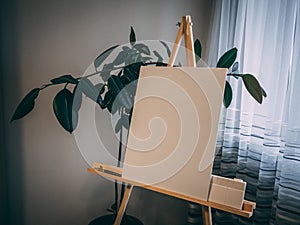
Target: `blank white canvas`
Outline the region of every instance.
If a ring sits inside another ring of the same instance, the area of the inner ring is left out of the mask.
[[[219,118],[222,102],[227,69],[213,68],[171,67],[142,67],[140,73],[136,94],[133,112],[124,161],[122,177],[144,184],[154,186],[177,193],[183,194],[207,201],[212,169]]]

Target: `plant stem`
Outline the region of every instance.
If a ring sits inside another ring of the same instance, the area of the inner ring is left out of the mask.
[[[115,208],[116,211],[116,215],[117,213],[119,208],[118,205],[118,184],[116,180],[115,180],[114,184],[115,194],[115,204],[116,210]]]
[[[99,74],[103,72],[108,72],[117,70],[122,69],[126,66],[118,66],[120,67],[115,67],[109,70],[96,71],[95,73],[92,73],[85,76],[84,77],[88,78],[95,75]],[[156,62],[147,62],[149,63],[145,63],[141,64],[144,66],[151,65],[155,65],[158,63]],[[168,64],[164,63],[161,63],[161,64],[166,66]]]
[[[121,128],[120,132],[119,145],[118,160],[118,167],[120,167],[122,158],[122,150],[123,146],[122,142],[123,136],[123,128]],[[123,200],[125,188],[125,184],[123,183],[122,182],[121,190],[120,201],[119,205],[121,205],[122,200]],[[123,115],[123,109],[121,109],[121,118]]]
[[[122,158],[122,150],[123,144],[122,144],[123,128],[121,128],[120,133],[119,147],[118,162],[118,167],[120,167]],[[121,189],[120,202],[119,204],[121,205],[124,195],[125,187],[124,183],[122,183]],[[121,113],[121,117],[123,114],[123,110]]]
[[[117,166],[120,167],[122,158],[122,137],[123,133],[122,135],[123,131],[122,133],[123,128],[121,128],[120,131],[119,147],[118,156],[118,162]],[[121,115],[122,117],[123,113],[121,110]]]
[[[117,167],[120,167],[122,152],[122,127],[120,131],[119,147],[118,154],[118,158]],[[118,195],[118,183],[119,182],[115,181],[115,198],[116,212],[118,212],[119,208],[118,200],[119,196]],[[120,203],[120,205],[123,198],[123,194],[121,194]],[[121,117],[123,113],[121,110]]]
[[[240,74],[228,73],[227,76],[233,76],[237,77],[241,77],[245,74]]]
[[[124,195],[125,189],[125,185],[122,181],[121,192],[120,201],[120,205],[121,205]]]
[[[50,83],[51,84],[43,84],[40,88],[40,90],[42,90],[50,86],[56,85],[58,84],[54,84]]]

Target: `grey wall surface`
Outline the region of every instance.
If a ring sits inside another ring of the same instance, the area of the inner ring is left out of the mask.
[[[194,37],[198,37],[204,45],[207,41],[212,7],[212,0],[188,1],[152,1],[132,0],[128,1],[66,0],[37,1],[33,0],[7,0],[2,2],[1,29],[1,104],[1,170],[6,172],[1,174],[3,200],[0,206],[6,209],[6,224],[43,225],[81,225],[86,224],[95,217],[104,214],[113,201],[113,183],[102,178],[86,172],[88,165],[79,152],[73,136],[64,131],[57,122],[52,111],[52,100],[55,94],[59,89],[55,87],[42,92],[37,101],[35,110],[23,120],[8,124],[11,116],[17,104],[26,93],[34,87],[38,87],[52,78],[59,75],[68,73],[78,76],[82,75],[86,69],[100,52],[113,45],[127,43],[130,25],[134,26],[138,40],[154,40],[161,39],[173,42],[177,32],[176,24],[183,15],[191,15],[194,23],[193,29]],[[185,222],[187,202],[136,188],[133,193],[128,206],[128,213],[139,217],[146,225],[159,224],[181,224]],[[110,147],[117,148],[117,143],[113,142]]]

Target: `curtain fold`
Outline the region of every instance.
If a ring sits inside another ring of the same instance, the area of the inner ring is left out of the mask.
[[[208,65],[215,66],[217,59],[226,51],[233,47],[238,47],[239,72],[254,74],[268,94],[261,105],[251,97],[243,86],[242,80],[231,77],[227,80],[231,83],[234,95],[230,108],[223,110],[220,120],[214,168],[214,173],[223,176],[241,178],[247,182],[246,199],[257,202],[257,207],[253,216],[250,220],[217,211],[214,217],[215,224],[300,224],[300,106],[299,102],[300,96],[300,0],[216,0],[215,15],[212,30],[210,49],[208,60]]]

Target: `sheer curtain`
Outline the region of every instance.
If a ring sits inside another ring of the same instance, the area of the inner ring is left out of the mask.
[[[239,72],[255,74],[269,96],[264,100],[262,105],[258,104],[248,93],[243,86],[241,79],[229,78],[235,95],[229,109],[224,110],[220,120],[216,154],[213,173],[228,177],[239,177],[247,182],[246,198],[257,203],[257,208],[251,219],[246,219],[217,211],[214,216],[214,224],[300,224],[300,56],[300,0],[216,0],[211,37],[210,52],[208,58],[208,64],[214,66],[218,58],[226,51],[233,47],[237,47],[239,51],[237,60],[240,64]]]

